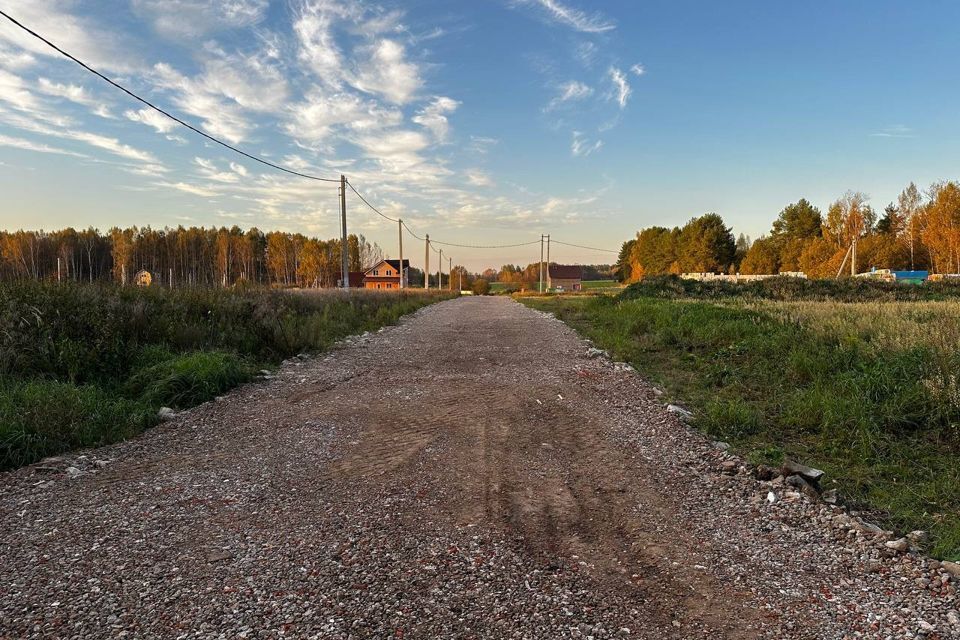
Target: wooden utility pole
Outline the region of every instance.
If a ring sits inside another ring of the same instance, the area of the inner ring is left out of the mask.
[[[398,220],[399,240],[399,262],[400,282],[399,287],[402,291],[404,287],[404,277],[403,254],[403,224],[402,220]]]
[[[429,269],[430,249],[431,251],[430,243],[429,234],[425,234],[425,255],[424,278],[424,288],[429,291],[429,277],[430,273]]]
[[[349,280],[348,250],[347,241],[346,197],[346,177],[341,175],[340,195],[341,205],[341,250],[342,288],[348,289],[350,285]]]

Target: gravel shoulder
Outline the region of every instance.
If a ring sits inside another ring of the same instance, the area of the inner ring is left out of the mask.
[[[419,310],[397,326],[346,341],[321,357],[288,361],[276,375],[184,413],[129,442],[66,456],[0,475],[0,638],[797,638],[960,638],[957,583],[948,566],[886,545],[891,540],[840,508],[812,499],[782,480],[758,481],[731,455],[686,427],[639,374],[596,353],[565,324],[502,297],[456,299]]]

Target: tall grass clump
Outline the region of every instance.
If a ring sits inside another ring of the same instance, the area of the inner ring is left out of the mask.
[[[717,298],[662,291],[678,283],[666,279],[653,290],[630,287],[619,298],[563,299],[525,298],[524,303],[551,311],[664,387],[672,398],[694,410],[695,424],[713,437],[734,443],[753,461],[779,464],[785,455],[825,469],[848,502],[873,510],[891,526],[902,530],[923,529],[932,532],[932,551],[940,556],[960,557],[960,397],[957,374],[960,369],[960,301],[926,302],[894,302],[783,301],[755,296]]]
[[[290,292],[259,288],[203,289],[126,288],[108,285],[56,284],[26,281],[0,285],[0,469],[12,468],[64,450],[116,441],[138,432],[150,424],[159,407],[185,408],[206,401],[247,380],[260,368],[305,351],[320,351],[351,333],[374,330],[446,295],[439,294],[362,292]],[[44,393],[52,394],[49,406],[35,400]]]

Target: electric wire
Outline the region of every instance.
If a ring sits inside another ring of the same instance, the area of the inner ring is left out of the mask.
[[[346,183],[355,194],[359,197],[361,201],[365,204],[373,211],[380,216],[390,221],[395,222],[400,222],[400,220],[389,216],[383,213],[377,208],[372,205],[348,180]]]
[[[186,128],[213,142],[249,159],[285,173],[308,179],[325,182],[339,182],[339,179],[321,177],[293,170],[271,162],[247,152],[217,138],[173,115],[118,83],[61,48],[43,36],[27,27],[1,9],[0,15],[19,28],[85,69],[136,100]]]
[[[566,246],[589,250],[596,251],[611,253],[620,253],[616,250],[605,249],[580,245],[568,243],[557,240],[551,240],[552,243],[558,244]]]

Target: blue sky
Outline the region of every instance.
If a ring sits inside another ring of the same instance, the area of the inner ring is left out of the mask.
[[[0,0],[0,7],[89,63],[213,134],[273,161],[325,176],[343,173],[382,210],[439,240],[480,244],[521,242],[548,232],[562,241],[614,249],[643,226],[681,224],[692,216],[716,210],[738,231],[757,237],[785,204],[804,196],[823,208],[849,188],[866,192],[879,210],[912,180],[922,185],[959,174],[958,76],[960,3],[869,1],[795,3],[747,2],[531,0],[332,2],[325,0],[111,0],[99,2]],[[2,22],[0,33],[0,226],[7,227],[232,225],[298,231],[329,238],[338,234],[336,187],[274,173],[182,130]],[[349,226],[396,254],[396,228],[351,200]],[[539,247],[505,250],[450,250],[455,260],[472,268],[538,259]],[[553,258],[571,262],[605,262],[606,255],[555,245]]]

